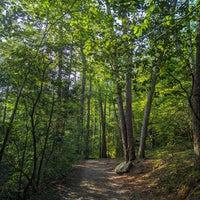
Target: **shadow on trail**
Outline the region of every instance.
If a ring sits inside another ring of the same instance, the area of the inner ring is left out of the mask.
[[[117,163],[117,159],[97,159],[95,160],[90,160],[84,161],[75,167],[73,172],[67,180],[65,184],[57,185],[57,190],[59,190],[59,199],[66,199],[73,200],[71,199],[82,200],[127,200],[129,192],[128,188],[123,188],[124,182],[121,176],[118,175],[113,171]]]
[[[163,176],[165,176],[166,169],[165,164],[157,169],[153,168],[154,159],[149,159],[142,161],[135,161],[134,166],[128,174],[119,175],[114,172],[114,169],[119,162],[117,159],[92,159],[90,160],[86,160],[81,162],[75,166],[73,171],[65,178],[53,181],[44,188],[39,195],[33,197],[28,200],[159,200],[176,199],[177,195],[172,197],[172,195],[161,190],[162,183],[161,181]]]

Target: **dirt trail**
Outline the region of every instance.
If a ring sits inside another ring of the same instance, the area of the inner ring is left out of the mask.
[[[37,196],[36,200],[102,200],[144,200],[149,200],[164,199],[162,198],[158,197],[152,192],[151,188],[154,187],[156,180],[151,180],[148,178],[148,174],[152,169],[151,161],[147,162],[143,165],[135,167],[134,166],[132,170],[129,174],[121,175],[117,175],[114,171],[115,166],[119,163],[117,159],[93,159],[84,161],[75,166],[75,168],[70,174],[67,178],[53,182],[48,190],[42,191],[40,196]]]
[[[124,188],[124,182],[113,170],[116,165],[116,160],[112,159],[99,159],[97,160],[88,160],[76,166],[76,168],[73,174],[70,179],[71,183],[69,183],[66,193],[64,195],[65,199],[88,200],[107,200],[105,199],[114,200],[127,200],[129,195],[129,191],[127,187]]]

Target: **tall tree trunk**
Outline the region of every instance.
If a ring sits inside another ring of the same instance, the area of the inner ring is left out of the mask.
[[[46,134],[44,142],[44,146],[43,148],[41,157],[38,169],[37,177],[37,181],[36,186],[38,187],[40,182],[42,169],[43,164],[44,160],[44,158],[46,151],[49,138],[49,134],[52,120],[54,109],[55,100],[54,99],[54,93],[52,99],[52,100],[50,113],[47,127],[46,128]]]
[[[96,145],[94,144],[96,144],[95,139],[96,135],[98,132],[98,119],[97,114],[98,116],[97,112],[98,113],[97,109],[95,109],[95,108],[99,107],[95,105],[97,104],[95,100],[94,104],[94,108],[95,106],[93,113],[92,125],[91,129],[92,129],[91,146],[91,154],[94,155]]]
[[[3,143],[0,150],[0,162],[1,164],[6,147],[11,131],[15,116],[17,111],[20,98],[21,98],[22,92],[26,83],[28,75],[28,72],[25,76],[25,77],[21,86],[18,92],[15,103],[12,113],[10,117],[9,124],[5,132],[5,134],[4,138]],[[6,114],[5,112],[4,115]]]
[[[132,70],[133,66],[132,59],[132,51],[129,47],[130,45],[128,40],[125,40],[124,42],[124,46],[126,50],[126,52],[124,56],[123,54],[124,59],[124,63],[126,67],[126,120],[127,138],[127,142],[128,160],[131,161],[132,161],[136,159],[134,144],[133,131],[133,120],[132,101]],[[122,7],[122,17],[123,15],[122,26],[123,34],[125,35],[129,35],[129,27],[131,23],[129,20],[128,14],[128,12],[125,6],[123,9]]]
[[[132,65],[128,65],[127,68],[126,86],[126,117],[127,135],[127,139],[128,153],[128,157],[129,161],[132,161],[136,159],[134,144],[133,129],[133,125],[132,120],[133,122],[132,104],[132,75],[131,77],[132,71]]]
[[[147,132],[148,130],[149,118],[151,110],[151,106],[153,101],[153,97],[155,89],[156,83],[156,78],[158,70],[158,64],[155,64],[155,69],[152,69],[151,71],[150,88],[146,105],[144,112],[143,120],[142,125],[140,140],[139,152],[139,156],[140,158],[144,158],[145,156],[145,147]]]
[[[194,146],[195,164],[196,167],[199,171],[200,169],[200,11],[198,11],[197,25],[196,34],[197,32],[196,39],[196,64],[194,80],[193,99],[193,132]]]
[[[87,100],[88,100],[87,116],[87,120],[86,131],[86,137],[85,142],[86,142],[85,146],[86,144],[85,151],[85,157],[88,158],[89,158],[90,150],[90,146],[89,148],[90,142],[90,129],[91,113],[91,100],[92,84],[92,79],[90,76],[89,85],[89,92]]]
[[[118,131],[116,132],[120,133],[115,136],[116,137],[115,141],[116,139],[116,157],[121,157],[122,155],[123,150],[122,147],[122,143],[120,137],[121,139],[121,134],[120,125],[118,125],[117,128]],[[116,106],[115,101],[113,100],[114,101],[113,103],[114,113],[117,124],[121,124],[119,122],[119,119]]]
[[[58,105],[57,108],[56,125],[57,134],[60,136],[62,135],[64,131],[63,132],[64,125],[63,112],[62,114],[61,107],[63,106],[59,106],[63,103],[63,53],[64,49],[62,45],[63,37],[63,28],[62,24],[59,24],[59,31],[58,35],[59,39],[58,54],[58,61],[57,82],[57,101]]]
[[[59,104],[61,102],[63,94],[62,95],[63,90],[62,79],[63,61],[63,49],[62,45],[63,37],[63,28],[62,24],[59,24],[59,42],[58,57],[58,76],[57,81],[58,81],[57,85],[58,83],[58,88],[57,92]]]
[[[116,84],[118,103],[119,114],[120,122],[120,126],[122,142],[123,146],[124,158],[127,161],[136,159],[135,158],[134,144],[133,135],[133,128],[132,121],[133,117],[132,110],[132,95],[131,84],[132,78],[131,80],[132,56],[132,50],[129,49],[130,41],[124,39],[123,43],[126,50],[125,55],[120,52],[115,51],[115,66],[114,71],[116,80]],[[125,114],[123,104],[122,92],[121,87],[120,80],[119,67],[119,63],[117,63],[118,57],[119,56],[123,57],[124,61],[123,64],[127,66],[127,70],[126,91],[126,116]],[[129,20],[127,7],[121,7],[120,10],[121,13],[123,18],[122,23],[122,30],[124,35],[128,35],[129,33],[129,28],[130,22]],[[109,1],[105,1],[108,15],[112,15]],[[113,29],[113,35],[115,35],[115,31]],[[113,26],[112,22],[110,26]],[[122,39],[123,41],[123,36]]]
[[[105,158],[107,157],[107,153],[106,138],[106,100],[104,100],[104,104],[103,106],[103,101],[101,91],[101,89],[99,89],[99,98],[100,114],[100,118],[102,130],[101,139],[101,150],[100,155],[101,153],[101,158]]]
[[[43,89],[43,83],[41,83],[40,90],[38,93],[37,97],[33,105],[32,110],[30,115],[31,121],[31,131],[32,137],[33,153],[33,167],[31,179],[31,182],[33,190],[36,190],[36,182],[37,166],[38,157],[37,152],[38,154],[37,149],[37,144],[36,127],[36,123],[35,114],[36,108],[42,93]]]
[[[42,76],[42,80],[41,81],[39,90],[37,94],[37,96],[34,102],[33,101],[32,109],[30,113],[31,127],[32,140],[33,152],[33,166],[31,178],[31,185],[34,192],[37,188],[36,189],[37,183],[36,184],[37,169],[38,159],[37,142],[37,138],[36,123],[36,119],[37,121],[35,114],[37,107],[38,104],[40,99],[43,92],[44,86],[44,82],[46,70],[48,68],[44,68]],[[27,188],[28,189],[29,185]]]
[[[85,55],[83,49],[82,45],[80,48],[81,52],[81,57],[83,66],[82,71],[82,82],[81,89],[80,106],[80,112],[78,120],[78,128],[79,126],[78,135],[78,150],[80,154],[86,153],[85,152],[85,147],[81,146],[84,144],[85,144],[84,129],[84,116],[85,108],[84,110],[85,96],[86,79],[86,73],[87,63]]]
[[[26,199],[26,195],[25,188],[27,188],[23,186],[23,181],[22,177],[24,168],[24,164],[26,161],[25,156],[27,151],[28,143],[29,125],[28,127],[29,120],[29,116],[28,111],[29,113],[27,106],[25,102],[26,119],[26,134],[24,143],[23,147],[23,151],[20,164],[20,172],[18,185],[18,189],[19,191],[23,191],[23,192],[18,194],[18,199]],[[30,183],[30,179],[28,176],[27,181],[28,179],[28,186]],[[23,189],[25,190],[22,190]]]
[[[123,105],[123,101],[121,87],[119,80],[119,75],[117,67],[116,68],[115,72],[116,78],[116,84],[118,100],[119,117],[120,121],[120,126],[122,142],[123,146],[124,158],[127,162],[129,159],[128,147],[127,140],[127,131],[125,115]]]

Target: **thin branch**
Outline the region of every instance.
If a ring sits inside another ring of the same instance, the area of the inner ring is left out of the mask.
[[[200,8],[200,5],[197,5],[195,8],[188,13],[182,17],[178,19],[176,19],[176,23],[170,26],[167,31],[158,36],[155,40],[155,41],[159,40],[162,36],[166,35],[170,30],[174,29],[175,26],[177,26],[177,24],[182,23],[182,22],[186,17],[187,19],[190,15],[194,14],[192,13],[194,12]],[[140,38],[143,39],[144,39],[153,34],[154,34],[155,30],[153,28],[153,30],[142,37]],[[156,26],[157,31],[160,27],[161,27],[163,23],[167,21],[165,18],[164,20],[162,20],[158,26]],[[174,14],[178,11],[177,9]]]
[[[193,113],[197,119],[199,122],[200,120],[200,118],[197,114],[193,106],[192,101],[192,99],[193,93],[192,91],[190,95],[186,89],[185,89],[180,80],[179,80],[172,74],[168,71],[167,73],[172,77],[173,77],[173,78],[180,86],[182,90],[183,90],[187,97],[187,99],[189,103],[191,109]],[[192,90],[193,92],[194,83],[194,77],[192,74]]]

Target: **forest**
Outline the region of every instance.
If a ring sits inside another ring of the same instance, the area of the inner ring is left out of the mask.
[[[188,171],[184,172],[184,176],[198,176],[200,171],[200,2],[195,0],[60,0],[1,0],[0,5],[0,152],[0,199],[27,199],[30,194],[38,191],[41,185],[55,177],[64,176],[70,171],[74,163],[84,159],[95,158],[121,158],[126,161],[143,160],[154,155],[156,151],[161,153],[163,149],[167,149],[171,157],[180,151],[184,152],[185,157],[181,157],[180,163],[186,160],[185,167],[190,167]]]

